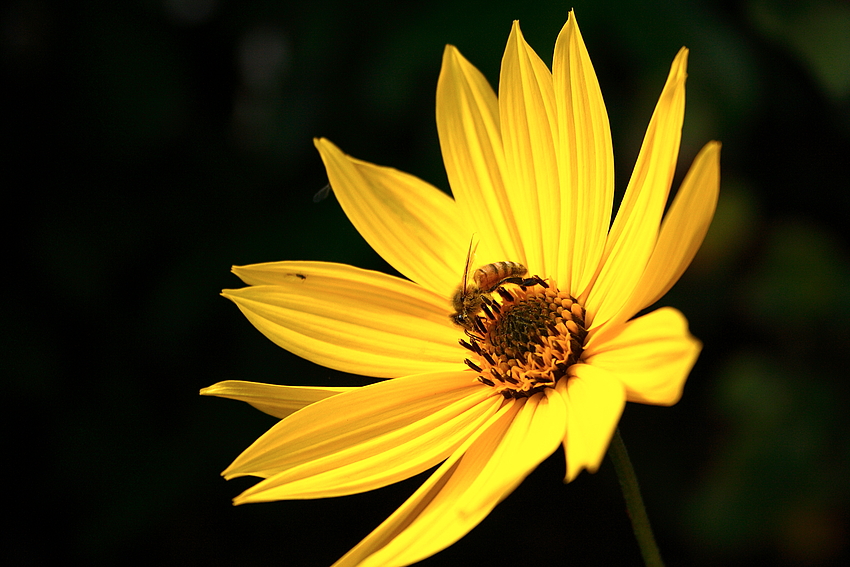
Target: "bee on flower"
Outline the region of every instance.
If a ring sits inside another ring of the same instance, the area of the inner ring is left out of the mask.
[[[523,286],[539,285],[546,286],[545,282],[537,276],[530,278],[522,278],[528,271],[526,267],[516,262],[508,261],[493,262],[477,269],[469,279],[470,264],[474,251],[470,243],[461,284],[452,296],[452,306],[454,311],[450,317],[453,323],[472,332],[482,329],[478,313],[483,311],[492,319],[491,309],[499,307],[489,299],[489,295],[497,290],[504,295],[505,291],[500,288],[507,283]]]

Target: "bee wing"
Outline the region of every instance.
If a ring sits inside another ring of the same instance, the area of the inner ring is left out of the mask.
[[[472,259],[474,257],[478,244],[474,239],[474,234],[471,238],[467,255],[462,281],[462,288],[465,292],[468,288],[468,281]]]
[[[314,195],[312,199],[314,203],[318,203],[322,201],[330,195],[332,189],[330,183],[329,183],[317,191]]]

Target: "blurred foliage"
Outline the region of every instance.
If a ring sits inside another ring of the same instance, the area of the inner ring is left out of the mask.
[[[247,405],[196,396],[199,388],[224,379],[311,384],[363,384],[365,379],[317,367],[271,345],[216,293],[240,283],[227,272],[230,264],[310,258],[392,271],[358,236],[331,196],[315,204],[312,196],[328,181],[310,138],[326,135],[351,155],[414,173],[448,191],[434,124],[434,94],[443,46],[453,43],[496,84],[503,47],[513,18],[547,63],[568,8],[574,6],[611,114],[618,190],[623,191],[671,60],[682,44],[690,48],[687,110],[678,181],[701,145],[712,138],[723,141],[722,194],[714,224],[692,268],[663,301],[684,311],[705,348],[680,404],[670,409],[629,405],[621,427],[636,466],[663,553],[671,565],[844,565],[850,553],[850,448],[847,377],[850,366],[847,157],[850,153],[850,5],[845,1],[716,0],[652,5],[631,0],[554,2],[436,0],[420,5],[394,2],[163,0],[69,2],[14,0],[1,8],[9,196],[7,265],[24,280],[5,308],[11,411],[7,411],[8,483],[13,499],[8,564],[43,564],[56,554],[87,563],[328,565],[385,518],[421,481],[421,477],[369,494],[336,499],[232,507],[229,501],[252,481],[224,482],[215,474],[273,422]],[[634,565],[639,559],[610,466],[562,487],[563,455],[555,454],[467,538],[422,565],[533,564]]]

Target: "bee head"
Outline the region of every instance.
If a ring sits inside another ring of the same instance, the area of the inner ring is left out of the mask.
[[[456,325],[462,327],[466,327],[469,323],[469,318],[467,314],[459,312],[451,315],[450,316],[451,321]]]
[[[450,320],[456,325],[460,327],[475,332],[475,318],[471,316],[466,312],[458,312],[450,315]]]

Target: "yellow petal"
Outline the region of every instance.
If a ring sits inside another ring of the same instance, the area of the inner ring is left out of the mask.
[[[591,338],[584,352],[584,357],[588,365],[608,371],[625,385],[627,401],[660,405],[673,405],[680,399],[686,379],[701,350],[701,343],[689,333],[685,317],[676,309],[662,308],[623,324],[607,327]]]
[[[337,277],[338,272],[345,274],[351,271],[352,277],[356,277],[361,270],[354,268],[350,270],[351,266],[318,261],[280,261],[254,264],[243,266],[233,266],[231,271],[246,284],[254,286],[265,285],[282,286],[292,290],[305,290],[304,285],[309,277],[312,281],[319,278]]]
[[[658,230],[673,178],[679,147],[684,111],[687,50],[682,48],[673,63],[666,83],[649,124],[635,168],[606,243],[604,263],[585,303],[592,328],[598,327],[621,310],[643,273],[658,236]]]
[[[482,396],[473,396],[479,393],[492,394],[489,390],[476,381],[471,371],[408,376],[354,389],[312,404],[280,421],[243,452],[222,474],[228,479],[247,475],[268,477],[306,463],[349,451],[353,447],[362,447],[362,451],[339,458],[336,464],[341,466],[359,458],[366,458],[381,452],[382,446],[373,442],[385,435],[409,426],[461,400],[467,400],[444,415],[448,418],[460,414],[482,400]]]
[[[519,245],[521,240],[514,220],[510,213],[510,202],[503,182],[505,165],[499,122],[499,105],[495,94],[483,75],[462,56],[454,46],[448,45],[445,50],[437,88],[436,107],[437,124],[443,158],[450,185],[464,222],[463,227],[470,233],[465,239],[466,243],[474,235],[480,242],[479,252],[485,263],[502,260],[526,262]]]
[[[472,514],[487,506],[491,510],[495,502],[499,502],[512,492],[533,469],[556,450],[564,437],[567,422],[566,407],[563,397],[555,390],[547,389],[544,396],[533,396],[518,413],[503,441],[484,466],[479,478],[480,488],[466,495],[466,501],[462,509],[462,514]]]
[[[616,321],[625,321],[639,311],[660,299],[679,279],[690,263],[701,245],[715,212],[719,192],[720,176],[719,162],[720,142],[709,142],[700,152],[689,170],[668,212],[664,218],[658,240],[641,279],[636,286],[633,294],[617,317]]]
[[[554,267],[546,264],[547,259],[558,257],[560,206],[557,145],[558,139],[555,96],[551,74],[546,65],[524,40],[517,21],[514,21],[502,62],[499,92],[501,134],[504,145],[506,186],[513,214],[519,230],[528,269],[545,277],[554,275]]]
[[[234,500],[236,504],[287,499],[325,498],[358,493],[383,487],[422,472],[444,460],[478,429],[502,404],[501,396],[495,396],[487,389],[479,386],[471,393],[460,399],[403,426],[375,437],[366,439],[339,449],[321,458],[316,458],[273,475],[246,491]],[[282,446],[275,451],[287,452],[286,447]]]
[[[304,407],[325,398],[354,389],[347,387],[315,387],[287,386],[232,380],[217,383],[200,391],[200,395],[214,396],[244,401],[263,412],[279,418],[283,418]]]
[[[235,302],[252,324],[279,346],[318,364],[347,372],[376,377],[394,377],[417,373],[456,370],[463,367],[464,350],[457,343],[458,333],[449,320],[449,301],[411,282],[377,272],[364,270],[341,264],[283,262],[233,268],[236,274],[248,280],[270,277],[269,273],[283,274],[296,273],[305,277],[283,278],[279,285],[263,285],[224,291],[223,295]]]
[[[428,557],[452,544],[469,532],[541,462],[557,448],[566,418],[562,401],[557,396],[541,395],[524,401],[510,402],[483,427],[478,436],[473,437],[449,458],[408,501],[337,563],[336,567],[359,565],[366,567],[407,565]]]
[[[412,564],[416,559],[406,561],[387,555],[396,555],[402,551],[396,542],[415,521],[421,523],[422,515],[451,506],[451,496],[462,496],[468,486],[474,482],[483,465],[498,446],[524,402],[511,402],[507,403],[443,463],[413,495],[371,533],[335,563],[332,567],[397,566]],[[442,523],[440,533],[444,539],[447,534],[451,540],[436,547],[426,557],[452,544],[486,517],[486,512],[478,518],[465,518],[470,526],[454,538],[450,528],[459,522],[455,514]],[[426,514],[432,526],[435,522],[440,526],[440,519],[430,513]],[[433,538],[426,543],[435,543]]]
[[[609,119],[597,78],[574,15],[572,11],[556,42],[553,64],[553,76],[558,117],[559,155],[559,168],[561,192],[561,215],[560,242],[556,278],[562,288],[570,289],[577,296],[586,289],[595,273],[604,248],[610,224],[614,187],[614,162]]]
[[[389,263],[403,275],[440,295],[449,296],[459,281],[458,265],[463,264],[470,234],[461,221],[460,211],[451,197],[416,177],[388,167],[382,167],[347,156],[328,140],[318,139],[314,142],[325,164],[333,191],[351,222],[371,246]]]
[[[571,482],[585,468],[590,472],[595,472],[601,464],[626,402],[623,386],[616,378],[608,372],[588,364],[575,364],[570,371],[570,378],[559,382],[556,389],[564,397],[567,408],[567,429],[563,440],[566,459],[566,471],[565,482]]]

